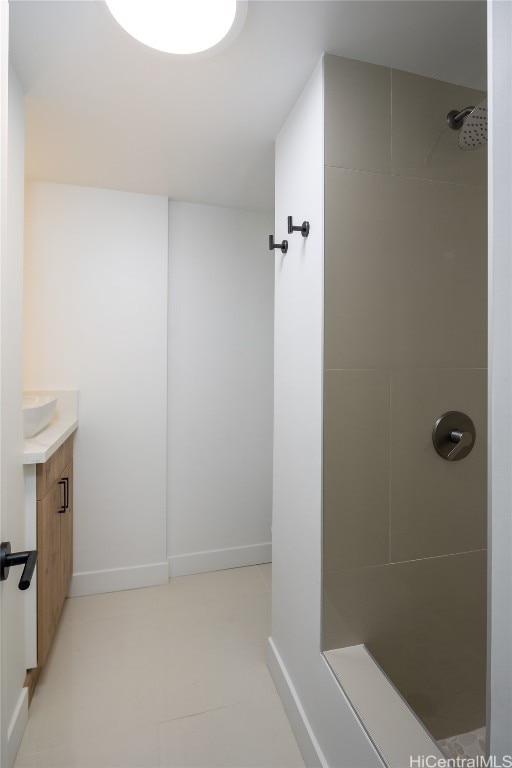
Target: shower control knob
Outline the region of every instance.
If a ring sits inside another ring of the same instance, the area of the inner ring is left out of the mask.
[[[473,448],[476,436],[476,431],[473,423],[469,416],[461,412],[455,411],[449,411],[441,416],[435,423],[432,433],[432,439],[435,450],[442,458],[451,461],[457,461],[463,459],[470,453]]]
[[[455,447],[452,449],[448,455],[448,460],[454,460],[463,448],[471,446],[473,442],[473,435],[469,432],[462,432],[459,430],[453,430],[451,433],[450,438],[453,443],[455,443]]]

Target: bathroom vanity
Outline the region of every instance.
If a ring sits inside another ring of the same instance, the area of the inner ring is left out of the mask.
[[[56,413],[48,426],[32,438],[26,439],[24,447],[25,516],[27,547],[38,550],[37,566],[31,587],[26,596],[26,630],[25,645],[27,676],[26,683],[31,698],[52,643],[72,575],[73,549],[73,449],[74,433],[78,426],[78,394],[76,390],[54,392],[58,399]]]

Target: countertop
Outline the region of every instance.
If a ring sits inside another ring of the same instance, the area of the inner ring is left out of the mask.
[[[48,394],[57,396],[57,409],[49,425],[36,435],[24,440],[23,464],[34,464],[46,462],[78,427],[78,390],[49,391],[31,390],[28,394]]]

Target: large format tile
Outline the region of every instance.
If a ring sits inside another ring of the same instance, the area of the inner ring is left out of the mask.
[[[393,683],[434,736],[440,738],[481,727],[485,723],[486,685],[486,552],[477,552],[353,570],[324,575],[323,632],[323,648],[328,649],[364,643]]]
[[[389,449],[390,387],[389,370],[326,371],[324,378],[323,515],[323,569],[328,572],[389,562]]]
[[[391,164],[391,70],[385,67],[326,54],[324,61],[325,73],[325,165],[343,168],[349,168],[389,173]]]
[[[16,759],[15,768],[154,768],[160,765],[159,750],[159,737],[157,723],[143,728],[136,728],[126,731],[116,732],[102,738],[91,737],[83,741],[54,749],[30,754],[21,755]]]
[[[487,288],[486,198],[484,191],[477,188],[330,168],[325,169],[325,368],[482,367],[486,366]]]
[[[392,74],[392,162],[393,174],[485,187],[486,183],[487,165],[487,148],[467,152],[461,151],[457,144],[458,133],[447,126],[446,115],[453,109],[461,110],[468,106],[476,106],[486,97],[484,92],[393,69]]]
[[[487,372],[483,370],[452,370],[400,370],[391,372],[391,473],[390,496],[390,550],[392,562],[481,549],[487,547],[487,492],[486,488],[487,454]],[[432,431],[435,421],[444,413],[451,410],[462,411],[471,417],[476,427],[476,439],[472,452],[460,461],[446,461],[437,454],[432,443]]]
[[[30,710],[29,721],[17,759],[17,768],[147,767],[173,765],[201,753],[205,766],[222,765],[232,754],[240,766],[262,759],[261,765],[303,765],[266,664],[267,639],[270,632],[270,564],[174,578],[165,586],[70,599]],[[227,736],[216,743],[210,722]],[[166,759],[159,752],[158,724],[163,722],[161,743]],[[216,721],[218,708],[227,714]]]
[[[157,595],[157,587],[148,587],[150,588],[133,589],[66,599],[61,617],[61,623],[65,625],[73,623],[133,614],[141,615],[155,610]]]
[[[156,613],[148,613],[143,618],[132,614],[62,625],[58,629],[54,644],[32,702],[28,724],[20,749],[20,755],[80,742],[89,737],[107,736],[116,731],[148,725],[157,721],[158,712],[156,691],[160,674],[157,657]]]
[[[249,597],[254,595],[263,594],[268,591],[259,571],[259,565],[218,571],[171,578],[168,584],[154,588],[157,610],[166,611],[176,606],[184,606],[212,601],[237,596],[245,595]]]
[[[395,211],[390,196],[394,188],[392,179],[388,176],[327,168],[325,172],[325,247],[324,364],[326,369],[369,368],[390,367],[391,349],[391,315],[393,306],[395,277],[393,272],[396,255],[392,248]]]
[[[178,718],[221,707],[270,695],[275,689],[266,664],[266,647],[270,629],[270,596],[266,590],[263,594],[253,595],[249,601],[244,595],[221,599],[207,603],[177,606],[172,611],[159,613],[157,617],[159,640],[160,679],[159,684],[159,720],[165,720]]]
[[[260,768],[302,768],[304,764],[279,698],[275,695],[260,700],[236,705],[182,719],[160,724],[161,764],[169,768]]]

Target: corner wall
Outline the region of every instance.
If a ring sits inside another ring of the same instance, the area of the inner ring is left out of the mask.
[[[167,354],[167,253],[168,231],[167,198],[162,197],[33,181],[27,185],[25,310],[25,389],[48,390],[75,388],[79,390],[79,426],[75,440],[74,567],[71,594],[76,595],[147,586],[167,582],[166,531]]]
[[[276,146],[276,239],[288,238],[290,246],[287,254],[275,253],[275,372],[274,395],[275,410],[274,447],[272,631],[269,649],[269,665],[307,765],[336,766],[346,768],[372,768],[383,765],[322,654],[321,639],[322,463],[323,329],[324,85],[321,62],[279,135]],[[298,233],[288,236],[286,226],[288,214],[298,222],[310,221],[311,233],[306,240]]]
[[[271,561],[273,323],[273,256],[266,248],[273,221],[270,214],[170,201],[169,206],[169,375],[168,538],[168,553],[171,576]]]

